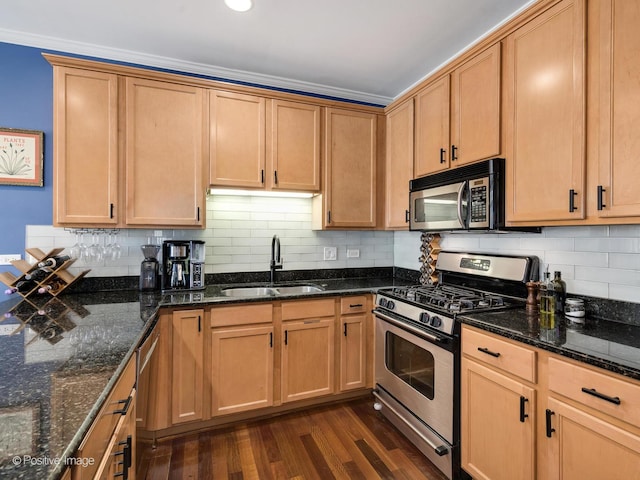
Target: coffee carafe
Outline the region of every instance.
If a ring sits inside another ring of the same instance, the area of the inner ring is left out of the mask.
[[[159,264],[157,258],[158,253],[160,250],[160,245],[154,245],[149,244],[145,245],[142,245],[141,248],[145,258],[141,264],[139,287],[141,291],[145,291],[156,290],[158,287]]]

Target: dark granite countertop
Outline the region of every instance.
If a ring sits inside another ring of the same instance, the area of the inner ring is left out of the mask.
[[[58,478],[64,469],[65,458],[72,457],[113,386],[141,340],[157,316],[157,298],[144,296],[132,291],[86,294],[74,294],[53,298],[47,295],[27,299],[12,298],[0,303],[0,353],[2,360],[0,368],[0,479],[35,479]]]
[[[370,293],[382,287],[416,282],[382,276],[286,281],[280,285],[313,284],[323,288],[319,293],[246,298],[224,297],[222,289],[232,286],[246,286],[250,284],[239,282],[211,285],[202,291],[159,294],[127,290],[91,293],[75,293],[53,298],[45,296],[26,299],[14,298],[0,303],[0,353],[2,360],[0,371],[0,479],[58,479],[63,470],[65,458],[72,457],[114,384],[157,317],[158,307],[177,307],[327,296],[346,294]]]
[[[555,328],[549,329],[540,328],[538,316],[529,316],[523,308],[496,312],[480,313],[458,317],[463,323],[536,347],[635,379],[640,381],[640,325],[587,316],[583,324],[578,324],[562,316],[557,317]]]
[[[160,305],[164,307],[193,305],[210,306],[222,304],[271,301],[351,294],[373,293],[380,288],[399,285],[405,285],[415,283],[407,280],[389,277],[356,277],[354,278],[298,280],[278,282],[273,285],[267,282],[231,283],[208,285],[205,289],[200,291],[165,293],[162,298]],[[292,286],[295,285],[313,285],[323,289],[318,292],[299,294],[281,294],[273,296],[234,297],[225,296],[223,290],[228,288],[253,286],[266,287]]]

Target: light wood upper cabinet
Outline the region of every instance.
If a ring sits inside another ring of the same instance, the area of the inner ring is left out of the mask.
[[[209,90],[210,139],[210,184],[216,186],[263,188],[265,180],[265,142],[266,98],[256,96],[215,90]]]
[[[409,183],[413,176],[414,150],[414,99],[409,99],[386,115],[386,144],[385,167],[385,229],[408,229],[409,187]]]
[[[640,75],[640,31],[637,27],[640,23],[640,9],[637,3],[623,0],[601,0],[594,5],[600,35],[598,41],[600,58],[598,75],[599,87],[599,99],[598,120],[600,127],[598,138],[599,142],[598,159],[595,176],[597,180],[595,185],[591,185],[589,193],[595,201],[595,214],[600,217],[608,218],[613,217],[640,216],[640,195],[638,191],[638,180],[640,176],[640,141],[637,134],[640,129],[640,106],[638,100],[638,79]]]
[[[369,113],[327,107],[325,121],[324,180],[323,195],[315,196],[313,204],[313,228],[369,228],[376,227],[377,115]]]
[[[450,136],[450,77],[447,75],[428,86],[416,95],[415,102],[415,152],[414,177],[422,176],[449,168],[450,162],[449,142]]]
[[[95,224],[113,226],[117,224],[121,209],[118,198],[118,76],[112,74],[66,67],[54,66],[54,176],[53,214],[55,226],[65,226]]]
[[[501,44],[497,43],[474,57],[455,70],[451,77],[451,163],[455,165],[461,165],[479,160],[498,156],[500,152],[501,58]]]
[[[501,86],[500,77],[501,47],[498,43],[481,52],[451,72],[427,86],[416,95],[416,115],[414,176],[418,177],[499,155],[500,151],[500,98]]]
[[[204,165],[204,101],[203,90],[196,87],[136,78],[126,78],[126,224],[131,225],[203,226],[205,216],[203,171]]]
[[[273,189],[312,192],[320,191],[321,135],[321,106],[273,99],[275,100],[270,100],[267,127],[269,134],[267,141],[267,188]]]
[[[563,0],[507,36],[505,44],[505,140],[507,164],[507,180],[506,217],[508,222],[535,221],[542,223],[546,221],[585,218],[585,6],[583,0]],[[570,201],[575,209],[570,209]]]

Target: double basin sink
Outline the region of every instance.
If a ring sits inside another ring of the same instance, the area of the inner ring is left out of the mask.
[[[295,285],[285,285],[236,287],[223,288],[222,292],[223,295],[229,297],[273,297],[283,295],[290,295],[314,293],[323,291],[323,288],[319,286],[311,284],[297,284]]]

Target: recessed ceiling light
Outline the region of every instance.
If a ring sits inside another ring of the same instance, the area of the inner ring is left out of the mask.
[[[245,12],[251,9],[253,5],[253,0],[224,0],[225,4],[231,9],[235,11],[241,12]]]

